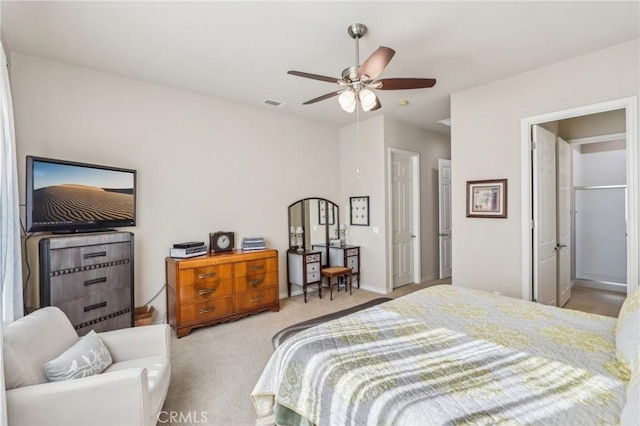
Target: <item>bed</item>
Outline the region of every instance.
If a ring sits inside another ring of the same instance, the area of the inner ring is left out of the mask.
[[[638,291],[626,300],[618,319],[552,307],[460,287],[442,285],[428,288],[302,331],[282,343],[273,353],[254,388],[252,396],[258,419],[271,417],[276,424],[352,425],[483,424],[634,424],[639,425],[640,395],[638,391],[640,296]]]

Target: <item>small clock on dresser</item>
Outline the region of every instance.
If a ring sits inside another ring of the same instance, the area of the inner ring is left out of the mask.
[[[214,233],[210,233],[210,251],[215,253],[231,251],[234,249],[234,232],[220,231]]]

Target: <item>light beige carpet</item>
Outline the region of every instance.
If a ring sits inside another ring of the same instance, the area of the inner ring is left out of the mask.
[[[202,424],[232,426],[254,425],[256,420],[250,394],[272,352],[271,339],[276,332],[295,323],[340,310],[380,297],[398,297],[429,286],[451,282],[437,280],[419,284],[412,284],[398,288],[389,296],[354,288],[351,296],[344,292],[334,293],[333,301],[329,300],[328,294],[319,300],[316,293],[309,295],[309,302],[305,304],[302,295],[282,300],[280,312],[267,312],[247,317],[238,321],[197,329],[189,335],[178,340],[173,332],[171,349],[172,373],[171,383],[158,425],[168,425]]]

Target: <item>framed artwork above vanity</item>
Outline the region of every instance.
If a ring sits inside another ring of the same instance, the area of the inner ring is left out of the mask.
[[[359,196],[355,197],[350,197],[350,224],[354,226],[369,226],[369,196]]]

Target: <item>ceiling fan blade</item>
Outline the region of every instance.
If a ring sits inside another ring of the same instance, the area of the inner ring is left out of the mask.
[[[371,79],[375,79],[386,67],[396,52],[392,49],[381,45],[377,50],[372,53],[359,68],[358,73],[359,76],[366,75]]]
[[[316,98],[310,100],[303,103],[303,105],[307,105],[311,104],[327,99],[334,97],[341,93],[344,90],[340,90],[338,91],[329,93]]]
[[[375,87],[379,90],[392,90],[411,89],[428,88],[433,87],[436,83],[436,79],[412,78],[389,78],[387,79],[382,79],[375,82],[376,83],[382,83],[381,87]]]
[[[288,71],[287,74],[317,80],[333,83],[338,83],[341,79],[314,74],[296,71]]]

